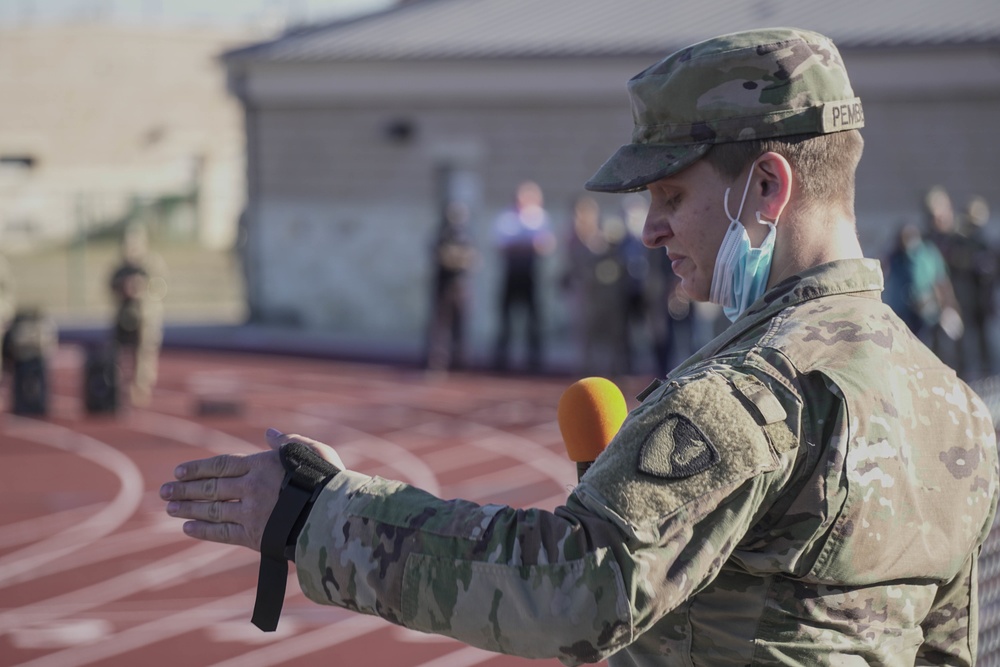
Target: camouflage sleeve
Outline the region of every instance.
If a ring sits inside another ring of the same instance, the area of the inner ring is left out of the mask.
[[[596,662],[621,649],[709,581],[752,523],[768,493],[770,479],[760,473],[779,469],[780,461],[764,431],[727,381],[714,375],[639,407],[562,508],[552,512],[440,499],[408,485],[344,471],[322,492],[300,535],[296,556],[300,587],[310,599],[378,616],[413,629],[445,635],[484,649],[531,658],[557,657],[567,664]],[[785,413],[774,403],[762,403],[773,418]]]
[[[637,636],[710,583],[743,539],[785,489],[795,465],[797,441],[785,420],[799,419],[794,405],[783,405],[760,380],[748,375],[723,376],[711,370],[684,384],[664,387],[631,414],[616,438],[583,479],[576,496],[597,515],[617,524],[626,537],[625,546],[631,555],[627,580],[633,628]]]
[[[613,649],[630,642],[630,614],[623,573],[609,544],[622,541],[614,526],[594,517],[581,506],[560,508],[553,512],[476,504],[461,500],[443,500],[406,484],[346,471],[336,476],[320,495],[300,535],[295,559],[300,586],[309,599],[379,616],[412,629],[445,635],[484,649],[531,658],[558,657],[568,664],[597,661]]]

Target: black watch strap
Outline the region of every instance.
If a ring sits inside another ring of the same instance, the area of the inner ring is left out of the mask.
[[[279,455],[286,472],[276,504],[265,526],[261,544],[261,556],[255,605],[251,622],[263,631],[270,632],[276,629],[283,604],[288,574],[288,559],[286,555],[286,546],[295,541],[307,514],[319,493],[340,470],[317,454],[310,448],[298,442],[291,442],[279,448]]]

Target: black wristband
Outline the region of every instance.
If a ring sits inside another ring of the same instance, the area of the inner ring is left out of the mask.
[[[291,555],[294,559],[294,545],[316,498],[324,487],[340,470],[318,455],[310,448],[298,442],[291,442],[279,448],[279,456],[286,473],[274,508],[265,526],[260,548],[261,557],[256,598],[252,619],[253,624],[265,632],[275,631],[283,604],[288,572],[287,546],[292,545]]]

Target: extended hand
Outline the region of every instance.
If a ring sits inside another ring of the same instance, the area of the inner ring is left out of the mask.
[[[281,445],[293,440],[310,446],[325,459],[342,469],[344,465],[333,449],[319,442],[296,435],[284,435],[273,429],[268,429],[267,438],[271,450],[251,455],[222,455],[180,464],[174,471],[177,481],[163,484],[160,490],[161,498],[168,501],[167,514],[188,520],[183,527],[185,533],[198,539],[248,547],[259,551],[264,528],[275,505],[285,472],[280,462],[277,450]]]

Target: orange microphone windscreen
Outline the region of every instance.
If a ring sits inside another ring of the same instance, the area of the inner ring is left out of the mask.
[[[618,432],[628,413],[625,399],[619,388],[609,380],[598,377],[589,377],[577,381],[565,390],[558,403],[557,414],[560,429],[569,458],[577,463],[594,461]]]

